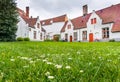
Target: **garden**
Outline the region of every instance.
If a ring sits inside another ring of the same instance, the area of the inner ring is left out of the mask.
[[[28,42],[24,41],[22,42],[1,42],[0,45],[0,82],[120,82],[120,43],[118,42],[96,42],[92,43],[72,42],[74,43],[66,42]]]

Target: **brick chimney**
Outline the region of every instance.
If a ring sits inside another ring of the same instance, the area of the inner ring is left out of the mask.
[[[29,7],[27,5],[26,10],[26,16],[29,17]]]
[[[88,7],[89,6],[85,5],[83,7],[83,16],[87,15],[88,13]]]

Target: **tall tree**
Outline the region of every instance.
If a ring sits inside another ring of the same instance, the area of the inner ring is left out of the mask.
[[[17,9],[15,0],[0,0],[0,41],[14,41],[16,37],[17,26],[18,18]]]

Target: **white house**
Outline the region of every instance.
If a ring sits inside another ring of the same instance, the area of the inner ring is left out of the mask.
[[[113,5],[109,7],[96,11],[92,10],[94,11],[91,13],[86,12],[88,11],[87,5],[83,6],[83,16],[78,17],[73,19],[65,23],[64,26],[61,31],[61,38],[65,38],[63,39],[65,40],[67,36],[68,41],[87,41],[91,42],[96,41],[107,41],[111,39],[113,39],[117,41],[120,41],[120,4],[116,4],[118,5]],[[70,27],[72,28],[69,28]]]
[[[45,38],[45,31],[41,26],[40,22],[39,17],[34,18],[32,17],[33,16],[29,17],[29,7],[26,7],[26,12],[25,12],[22,10],[18,8],[19,18],[18,26],[16,34],[17,37],[15,38],[21,37],[25,38],[26,37],[30,38],[31,41],[43,41]]]
[[[68,19],[66,15],[61,15],[63,16],[60,16],[48,19],[44,20],[42,20],[40,21],[42,26],[46,31],[46,39],[54,39],[54,36],[59,35],[60,35],[60,32],[65,23]]]

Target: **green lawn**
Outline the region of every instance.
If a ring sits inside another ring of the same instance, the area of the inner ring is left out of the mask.
[[[54,42],[11,42],[7,43],[0,43],[0,82],[120,82],[120,42],[108,43],[78,43]]]

